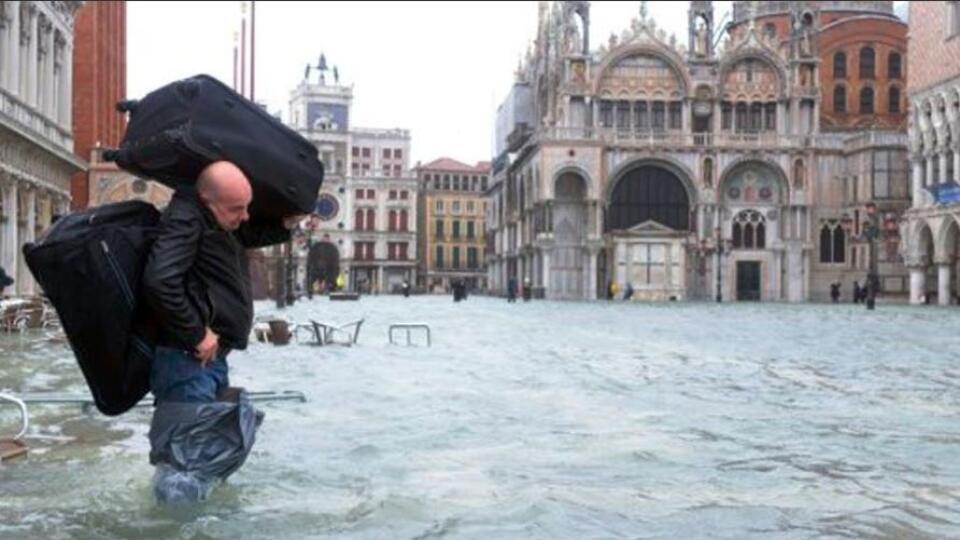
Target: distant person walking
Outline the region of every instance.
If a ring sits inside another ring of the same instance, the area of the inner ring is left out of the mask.
[[[508,278],[507,291],[507,296],[508,302],[516,302],[517,290],[518,285],[515,277]]]
[[[525,303],[526,302],[530,301],[532,296],[532,291],[530,279],[526,278],[524,282],[522,293],[522,297]]]
[[[634,290],[631,283],[627,282],[624,292],[623,300],[628,301],[626,300],[631,300],[634,293]]]
[[[838,303],[841,295],[840,292],[840,283],[831,283],[830,288],[830,296],[833,303]]]
[[[608,285],[607,296],[608,300],[614,300],[617,296],[619,289],[617,283],[614,281],[610,281]]]
[[[852,292],[853,303],[858,304],[860,303],[862,297],[861,294],[861,289],[859,283],[855,280],[852,285],[853,293]]]

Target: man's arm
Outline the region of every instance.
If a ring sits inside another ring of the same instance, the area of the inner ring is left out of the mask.
[[[237,236],[241,243],[246,248],[256,248],[268,246],[286,242],[290,239],[290,231],[281,219],[265,220],[244,222],[236,231]]]
[[[203,228],[200,216],[178,215],[171,214],[165,216],[161,224],[161,230],[153,246],[144,272],[143,285],[148,304],[155,310],[166,330],[175,337],[185,349],[193,351],[206,335],[206,327],[197,309],[186,297],[186,276],[193,264],[197,253]]]

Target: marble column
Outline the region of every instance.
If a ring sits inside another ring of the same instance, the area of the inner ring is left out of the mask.
[[[926,172],[925,187],[929,187],[934,185],[937,180],[934,176],[934,160],[936,159],[936,155],[932,153],[928,153],[925,158],[926,160]]]
[[[922,304],[926,286],[926,273],[924,267],[916,266],[909,267],[910,281],[910,304]]]
[[[21,54],[20,33],[20,16],[21,4],[20,0],[14,0],[7,2],[8,7],[11,11],[11,18],[8,36],[8,53],[7,58],[3,60],[7,66],[6,70],[7,74],[7,84],[6,88],[12,93],[19,96],[20,92],[20,58]]]
[[[943,184],[949,182],[948,174],[947,157],[947,150],[945,146],[939,153],[939,183]]]
[[[27,64],[27,82],[25,95],[21,97],[25,102],[35,107],[38,105],[38,75],[39,71],[38,54],[40,37],[39,32],[39,18],[35,8],[29,12],[30,19],[29,23],[30,33],[30,38],[26,60]]]
[[[551,258],[551,248],[547,248],[542,251],[542,268],[543,274],[542,285],[544,289],[546,298],[551,298],[550,280],[551,270],[550,258]]]
[[[9,275],[15,276],[18,263],[18,236],[17,232],[18,222],[18,187],[15,179],[7,176],[3,181],[3,214],[4,218],[2,230],[2,265]]]
[[[44,84],[43,90],[44,94],[43,100],[45,113],[48,118],[53,119],[57,119],[56,103],[54,98],[54,94],[57,89],[57,84],[54,77],[55,71],[55,33],[51,23],[44,32],[43,37],[47,51],[43,67],[45,71],[43,76]]]
[[[938,268],[938,304],[942,306],[950,305],[951,295],[951,284],[952,270],[950,262],[939,262],[937,266]]]
[[[911,160],[913,173],[911,178],[912,184],[912,204],[913,208],[919,208],[923,203],[923,170],[922,157],[917,157]]]
[[[960,184],[960,142],[954,146],[953,151],[953,161],[954,159],[953,170],[954,176],[953,181]]]
[[[589,273],[587,285],[585,292],[584,298],[592,300],[597,300],[597,288],[596,284],[597,280],[597,255],[598,251],[594,248],[587,249],[587,255],[589,259],[588,263]]]

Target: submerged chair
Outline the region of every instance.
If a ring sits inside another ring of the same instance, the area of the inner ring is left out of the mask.
[[[26,444],[20,440],[27,432],[29,424],[29,417],[27,407],[24,401],[12,396],[5,394],[0,394],[0,405],[7,403],[11,403],[15,405],[19,408],[21,419],[21,427],[18,433],[12,437],[0,437],[0,461],[6,460],[25,455],[28,451]]]
[[[315,344],[323,346],[324,345],[338,344],[350,346],[357,343],[364,319],[360,319],[343,324],[337,324],[313,320],[311,319],[310,323],[313,329]]]

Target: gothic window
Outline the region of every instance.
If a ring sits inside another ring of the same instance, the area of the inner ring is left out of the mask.
[[[875,52],[873,48],[869,47],[865,47],[860,50],[860,79],[875,79]]]
[[[650,126],[648,106],[648,102],[643,101],[635,103],[634,110],[635,117],[634,122],[634,126],[637,131],[644,131],[649,130]]]
[[[762,124],[763,104],[759,103],[752,103],[750,107],[749,126],[749,131],[754,132],[760,132]]]
[[[889,113],[900,113],[900,92],[899,88],[895,87],[890,87],[889,89],[888,108]]]
[[[618,101],[616,105],[616,125],[618,129],[623,130],[629,129],[630,119],[630,103],[626,101]]]
[[[364,212],[362,209],[358,209],[355,213],[354,229],[359,231],[364,229]]]
[[[437,245],[435,249],[435,267],[440,269],[445,268],[444,262],[444,251],[443,246]]]
[[[902,62],[902,58],[900,54],[896,52],[890,52],[888,58],[888,79],[898,79],[902,78],[902,71],[901,66]]]
[[[747,105],[741,102],[736,104],[736,116],[735,121],[736,131],[741,132],[746,131],[748,127]]]
[[[613,127],[613,106],[612,102],[604,100],[600,102],[600,123],[601,127]]]
[[[833,107],[835,113],[847,113],[846,104],[846,88],[842,85],[837,85],[834,90],[833,97]]]
[[[766,226],[765,219],[760,213],[754,210],[745,210],[737,215],[733,222],[732,239],[734,249],[765,249],[765,230]]]
[[[847,77],[846,60],[846,54],[841,51],[835,53],[833,59],[833,79],[844,79]]]
[[[661,131],[665,129],[665,104],[661,101],[657,101],[653,103],[652,128],[657,131]]]
[[[388,214],[388,231],[397,231],[397,212],[394,210],[390,210]]]
[[[682,106],[681,102],[671,102],[669,105],[669,129],[674,130],[678,130],[682,128]]]
[[[846,234],[840,223],[834,220],[830,220],[822,225],[820,233],[820,263],[829,264],[845,263]]]
[[[435,219],[435,236],[439,239],[443,238],[444,234],[444,221],[441,219]]]
[[[399,231],[408,231],[408,213],[405,209],[400,211],[399,216]]]
[[[874,93],[873,89],[869,87],[864,87],[860,93],[860,114],[872,114],[874,111]]]
[[[732,115],[733,109],[731,103],[727,102],[723,102],[721,105],[721,129],[726,130],[730,130],[732,127]]]
[[[372,209],[367,209],[366,214],[366,230],[375,230],[375,210],[371,208]]]
[[[776,123],[777,107],[777,103],[767,103],[765,106],[765,122],[764,129],[770,131],[775,131],[777,128]]]

